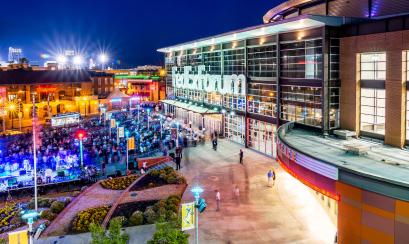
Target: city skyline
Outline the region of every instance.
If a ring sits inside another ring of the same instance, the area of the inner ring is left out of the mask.
[[[185,0],[169,3],[165,1],[146,2],[142,5],[135,2],[123,0],[115,2],[104,0],[97,5],[90,1],[82,2],[76,1],[64,1],[54,2],[46,0],[41,2],[22,1],[25,6],[21,9],[21,3],[10,2],[4,3],[4,9],[8,9],[0,17],[0,60],[7,61],[7,51],[10,46],[23,49],[23,55],[35,64],[41,65],[46,61],[45,57],[49,56],[49,60],[55,59],[65,50],[73,50],[86,57],[97,56],[100,52],[108,53],[110,60],[108,64],[118,67],[127,68],[148,64],[163,65],[163,58],[155,49],[190,40],[192,37],[199,38],[262,23],[261,17],[272,5],[276,5],[284,1],[278,0],[270,2],[256,3],[246,0],[235,1],[231,0],[220,2],[214,0],[208,1],[204,4],[198,3],[191,3]],[[23,16],[28,21],[18,21],[18,16]],[[208,17],[203,18],[201,13],[209,13]],[[175,36],[175,27],[179,30]],[[142,6],[144,11],[138,11]],[[135,11],[122,11],[126,9]]]

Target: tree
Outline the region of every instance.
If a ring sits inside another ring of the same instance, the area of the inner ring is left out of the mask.
[[[27,58],[23,57],[19,59],[19,64],[28,64],[29,62],[29,60]]]
[[[92,223],[90,225],[91,234],[92,238],[92,244],[126,244],[129,238],[130,237],[126,234],[121,234],[122,222],[119,218],[115,218],[110,221],[109,229],[108,232],[102,227],[99,225]]]
[[[148,244],[188,244],[188,240],[189,234],[187,234],[181,230],[180,222],[180,218],[179,220],[171,222],[167,222],[157,223],[156,226],[157,230],[153,236],[152,240],[148,241]]]

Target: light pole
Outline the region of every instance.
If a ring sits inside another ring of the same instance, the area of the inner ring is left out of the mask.
[[[33,154],[34,174],[34,188],[35,208],[36,213],[38,210],[37,188],[37,164],[36,139],[36,120],[37,122],[36,114],[35,101],[35,97],[36,93],[33,93],[33,100],[32,98],[33,108],[32,114],[33,136],[32,138],[33,142]]]
[[[38,216],[39,215],[37,211],[33,211],[32,210],[25,212],[24,210],[22,213],[22,219],[27,221],[27,222],[29,226],[28,233],[29,231],[29,243],[32,244],[33,244],[33,239],[32,235],[33,230],[32,226],[34,221]]]
[[[129,144],[128,139],[129,141],[128,137],[129,139],[129,131],[127,131],[125,132],[126,140],[126,145],[127,143],[126,148],[126,168],[125,175],[127,175],[129,163]]]
[[[148,122],[147,120],[148,128],[149,130],[150,127],[150,123],[149,125],[150,117],[150,109],[147,109],[147,116]]]
[[[176,143],[176,147],[179,147],[179,121],[176,122],[177,128],[177,132]]]
[[[191,191],[195,197],[196,207],[199,203],[200,194],[203,193],[204,190],[201,187],[197,186],[193,188],[192,187]],[[195,211],[196,215],[196,219],[195,223],[196,235],[195,234],[196,244],[200,243],[199,242],[198,234],[199,236],[198,227],[198,219],[199,211],[197,210]]]
[[[80,159],[81,169],[83,169],[83,140],[86,136],[85,132],[81,130],[80,129],[77,133],[77,138],[79,139],[80,145]]]
[[[116,129],[117,141],[118,149],[119,147],[119,122],[116,122]]]

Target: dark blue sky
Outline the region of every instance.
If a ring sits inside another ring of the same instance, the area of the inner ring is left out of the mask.
[[[106,50],[112,58],[119,59],[124,67],[147,64],[162,64],[162,56],[156,52],[157,48],[163,47],[262,23],[262,16],[271,8],[284,0],[150,0],[44,0],[40,1],[26,0],[19,1],[6,1],[2,3],[2,10],[0,16],[0,59],[6,60],[8,48],[10,46],[23,48],[24,55],[34,61],[40,61],[40,53],[55,55],[65,48],[74,49],[85,51],[89,54],[98,53],[102,50]]]

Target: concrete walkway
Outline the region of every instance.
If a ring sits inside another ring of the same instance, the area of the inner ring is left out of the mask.
[[[189,186],[183,197],[183,202],[189,202],[194,200],[189,188],[199,184],[205,191],[202,196],[208,201],[208,206],[204,213],[200,214],[199,226],[199,236],[201,243],[315,243],[333,243],[336,229],[332,222],[308,188],[283,171],[274,160],[251,150],[244,149],[244,165],[239,165],[239,150],[241,146],[225,140],[220,140],[217,152],[211,149],[210,143],[203,146],[185,149],[181,172],[186,176]],[[277,178],[274,188],[267,187],[267,171],[272,168],[276,169]],[[215,189],[219,189],[221,193],[221,211],[215,212]],[[234,199],[233,190],[236,183],[240,190],[239,200]],[[194,230],[190,230],[190,243],[194,243]]]

